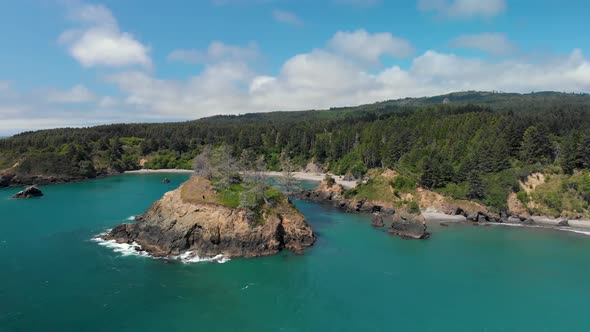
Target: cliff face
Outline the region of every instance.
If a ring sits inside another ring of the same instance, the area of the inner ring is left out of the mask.
[[[286,249],[299,253],[315,242],[315,235],[305,219],[289,201],[266,209],[262,216],[262,222],[253,225],[248,219],[244,209],[226,207],[220,204],[211,202],[211,198],[201,201],[187,201],[183,199],[182,190],[197,181],[203,182],[207,180],[194,177],[175,190],[167,193],[159,200],[154,203],[146,213],[138,217],[136,222],[117,226],[108,234],[107,239],[128,243],[136,242],[153,255],[162,257],[176,255],[191,251],[202,257],[211,257],[221,254],[227,257],[250,257],[272,255]],[[212,194],[208,191],[203,197]]]

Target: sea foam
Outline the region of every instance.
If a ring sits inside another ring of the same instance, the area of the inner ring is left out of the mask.
[[[568,232],[590,236],[590,231],[573,228],[563,227],[551,227],[540,225],[528,225],[509,223],[496,223],[498,224],[493,224],[491,225],[503,226],[516,227],[537,228],[562,231],[567,232]]]
[[[111,231],[109,229],[106,233],[102,233],[91,239],[93,241],[98,243],[98,245],[111,249],[115,252],[121,254],[121,256],[131,256],[146,257],[154,259],[164,259],[168,260],[179,261],[186,264],[202,262],[212,262],[222,264],[228,262],[230,259],[222,255],[217,255],[213,257],[201,257],[192,251],[188,251],[176,256],[162,258],[160,257],[155,257],[151,255],[141,247],[138,243],[134,242],[130,244],[126,243],[119,243],[114,240],[107,240],[103,237]]]

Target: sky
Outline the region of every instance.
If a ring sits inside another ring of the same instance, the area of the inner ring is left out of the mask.
[[[479,90],[529,93],[535,91],[590,92],[590,21],[587,17],[590,7],[586,0],[397,0],[170,0],[166,1],[110,0],[87,2],[80,0],[6,0],[0,6],[0,136],[36,129],[88,126],[107,123],[181,121],[222,114],[313,109],[356,105],[398,98],[429,96],[464,90]]]

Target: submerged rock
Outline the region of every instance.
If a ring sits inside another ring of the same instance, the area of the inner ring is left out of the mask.
[[[392,224],[389,233],[406,239],[425,239],[429,238],[431,234],[427,232],[427,226],[423,216],[422,215],[416,216],[411,215],[407,213],[399,213],[394,216]]]
[[[253,221],[246,210],[224,206],[214,201],[215,194],[209,181],[198,177],[193,177],[173,191],[167,193],[150,207],[147,212],[136,218],[136,222],[117,226],[106,236],[106,240],[115,240],[120,243],[137,243],[146,251],[157,257],[176,256],[190,251],[202,257],[213,257],[219,255],[227,257],[251,257],[273,255],[285,249],[300,253],[315,242],[316,237],[303,216],[288,199],[273,206],[264,206],[261,220]],[[198,192],[191,192],[190,200],[186,199],[187,193],[182,191],[192,186],[206,189]]]
[[[36,197],[40,197],[44,195],[42,191],[40,189],[33,185],[28,187],[12,196],[12,198],[19,199],[24,199]]]
[[[171,182],[168,178],[164,178],[162,181],[162,183],[167,184]]]

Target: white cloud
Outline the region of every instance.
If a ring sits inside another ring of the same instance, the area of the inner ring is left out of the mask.
[[[153,73],[137,70],[129,70],[108,75],[105,82],[118,88],[121,97],[96,96],[93,101],[82,104],[52,103],[38,94],[17,93],[18,97],[10,99],[0,98],[0,132],[63,126],[72,126],[134,121],[160,121],[194,119],[217,114],[236,114],[267,111],[316,109],[368,103],[395,98],[428,96],[464,90],[499,90],[513,92],[525,92],[547,90],[574,92],[590,92],[590,61],[578,50],[573,50],[571,54],[535,62],[530,62],[523,59],[471,57],[429,50],[418,55],[406,66],[395,65],[385,68],[374,68],[359,60],[360,55],[331,48],[329,41],[326,48],[295,55],[284,62],[277,73],[258,72],[246,61],[230,57],[222,61],[211,61],[204,64],[202,72],[182,80],[157,78]],[[75,87],[69,91],[73,95],[84,95],[84,89]],[[376,59],[375,55],[365,56],[366,60]]]
[[[287,11],[276,9],[278,10],[274,10],[272,14],[274,19],[279,22],[296,26],[302,26],[303,22],[295,13]]]
[[[495,55],[507,55],[511,54],[517,50],[516,45],[510,41],[506,35],[497,33],[483,33],[481,34],[461,35],[451,41],[451,46],[458,48],[465,48],[474,49]]]
[[[129,33],[121,31],[116,20],[108,8],[101,5],[80,4],[71,8],[70,18],[83,26],[81,28],[68,30],[62,33],[58,42],[67,46],[70,54],[81,64],[85,67],[107,66],[118,67],[137,65],[149,68],[153,65],[149,55],[149,49]]]
[[[507,7],[505,0],[418,0],[418,8],[423,11],[433,11],[442,16],[460,18],[470,18],[479,16],[486,17],[491,17],[496,16],[505,11]]]
[[[68,90],[49,89],[46,93],[46,98],[48,102],[53,103],[84,103],[91,102],[96,100],[96,96],[89,89],[82,85],[77,85]]]
[[[352,32],[337,32],[334,36],[328,43],[328,47],[335,52],[348,56],[354,57],[371,63],[375,63],[379,62],[380,58],[385,55],[397,57],[405,57],[409,56],[413,53],[414,49],[412,45],[407,40],[394,36],[390,33],[378,33],[372,34],[362,29]]]
[[[168,56],[168,60],[190,63],[212,63],[224,61],[255,61],[259,56],[259,49],[256,43],[252,42],[245,46],[229,45],[219,41],[211,42],[206,51],[190,49],[178,49],[171,52]]]

